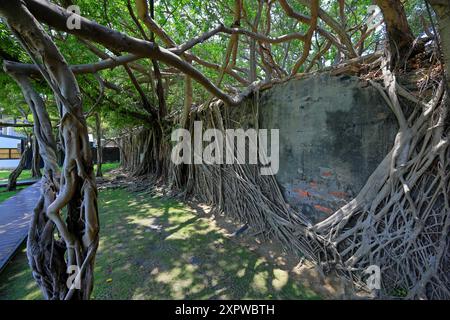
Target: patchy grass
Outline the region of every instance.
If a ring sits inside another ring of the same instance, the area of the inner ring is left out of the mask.
[[[0,170],[0,183],[8,182],[8,178],[12,170]],[[23,170],[21,174],[18,178],[17,181],[23,180],[27,180],[32,179],[31,174],[31,170]]]
[[[104,175],[104,177],[108,177],[111,176],[107,173],[115,169],[119,168],[120,164],[119,162],[111,162],[109,163],[103,163],[102,166],[102,171]],[[94,172],[96,172],[97,166],[98,165],[94,164]]]
[[[226,237],[222,229],[216,226],[213,220],[201,216],[176,201],[133,194],[121,189],[101,191],[99,201],[101,225],[101,237],[96,262],[93,299],[315,299],[320,297],[314,292],[302,286],[301,282],[292,278],[288,272],[269,262],[266,258]],[[0,299],[35,299],[40,298],[22,251],[13,261],[0,277]]]
[[[102,171],[105,173],[114,169],[118,168],[121,164],[118,162],[109,162],[111,163],[106,163],[102,164]],[[12,170],[0,170],[0,183],[8,182],[8,178]],[[23,170],[19,177],[18,177],[17,181],[33,179],[31,175],[31,170]],[[94,170],[96,170],[96,163],[94,166]]]
[[[16,190],[7,192],[5,187],[0,187],[0,203],[11,197],[27,186],[18,186]],[[120,166],[120,162],[115,162],[111,163],[104,163],[102,166],[102,170],[106,178],[110,176],[109,172],[116,169]],[[17,181],[31,179],[31,170],[23,170]],[[11,171],[5,170],[0,170],[0,182],[8,182],[8,177]],[[94,169],[96,169],[96,165],[94,165]]]
[[[27,258],[26,253],[25,245],[23,245],[19,252],[10,262],[5,270],[0,275],[0,300],[16,300],[20,299],[25,300],[31,300],[42,299],[42,295],[33,278],[32,277]]]

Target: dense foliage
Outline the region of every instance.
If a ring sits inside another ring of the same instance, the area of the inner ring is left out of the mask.
[[[175,43],[180,44],[212,29],[220,23],[230,27],[233,23],[235,0],[205,1],[190,0],[176,1],[161,0],[155,2],[155,22],[168,33]],[[120,131],[135,125],[145,125],[146,123],[136,118],[133,113],[145,114],[140,97],[123,67],[119,66],[111,70],[104,70],[99,73],[104,80],[116,86],[117,90],[106,89],[104,98],[97,108],[101,113],[106,136],[113,137],[118,135]],[[242,0],[240,27],[250,31],[258,13],[258,2],[262,3],[258,32],[265,33],[270,23],[269,35],[273,38],[294,32],[307,33],[308,25],[287,16],[279,2],[271,0]],[[136,14],[134,1],[125,0],[101,1],[81,0],[83,1],[60,1],[61,6],[66,6],[73,3],[80,7],[82,15],[101,24],[135,37],[143,38],[130,14],[130,9]],[[342,17],[339,11],[339,1],[321,1],[319,6],[334,19],[344,26],[355,46],[367,28],[366,23],[370,16],[369,8],[373,1],[346,0]],[[194,47],[191,52],[199,58],[216,67],[207,67],[194,61],[194,65],[215,83],[220,77],[220,69],[226,58],[226,49],[231,35],[221,33]],[[18,87],[11,78],[1,70],[0,75],[0,106],[2,115],[22,120],[27,119],[32,122],[29,110]],[[96,63],[100,59],[74,36],[69,34],[46,27],[55,42],[70,65]],[[312,71],[341,62],[343,59],[335,46],[326,47],[326,39],[315,31],[307,59],[298,72]],[[273,72],[270,77],[286,77],[303,51],[304,42],[295,39],[284,43],[269,45],[273,63],[280,72]],[[162,64],[165,93],[169,113],[182,109],[184,97],[184,76],[173,68]],[[28,63],[30,59],[9,31],[5,23],[0,20],[0,58]],[[429,27],[429,18],[422,0],[405,1],[405,7],[408,19],[415,35],[423,33],[423,22]],[[140,71],[132,70],[153,105],[157,105],[157,99],[151,62],[147,59],[142,59],[135,63],[143,67]],[[251,41],[250,37],[240,35],[234,70],[242,79],[248,79]],[[85,102],[86,113],[94,103],[100,92],[99,84],[92,75],[81,75],[77,77]],[[357,55],[364,55],[382,47],[384,32],[383,27],[377,27],[363,42]],[[57,113],[55,104],[48,88],[41,79],[36,79],[39,90],[47,101],[48,110],[56,125]],[[245,85],[226,73],[220,87],[233,91],[232,87],[242,89]],[[208,98],[207,92],[198,84],[194,82],[193,95],[193,103],[200,104]],[[264,61],[257,47],[257,77],[262,80],[266,78]],[[299,1],[289,1],[292,9],[301,14],[310,15],[310,8]],[[320,20],[317,25],[328,31],[333,32],[329,25]],[[309,64],[320,50],[323,56],[310,66]],[[162,40],[157,37],[155,41],[162,46],[167,47]],[[111,54],[107,49],[97,46],[101,51]],[[92,129],[95,121],[90,118],[89,123]]]

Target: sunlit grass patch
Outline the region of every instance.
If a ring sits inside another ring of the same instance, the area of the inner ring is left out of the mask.
[[[8,178],[12,170],[0,170],[0,183],[3,183],[8,182]],[[26,180],[32,179],[31,172],[31,170],[23,170],[17,180],[17,181]]]
[[[25,251],[25,247],[22,247],[19,252],[12,260],[0,276],[0,299],[2,300],[6,299],[11,300],[21,299],[26,300],[42,299],[42,295],[33,278],[32,277]]]

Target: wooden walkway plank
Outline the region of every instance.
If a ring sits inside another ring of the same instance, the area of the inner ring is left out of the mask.
[[[34,208],[40,196],[40,181],[19,192],[15,195],[1,203],[0,204],[0,273],[14,255],[27,236],[29,224]]]

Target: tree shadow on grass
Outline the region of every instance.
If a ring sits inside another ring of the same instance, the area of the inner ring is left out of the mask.
[[[319,298],[315,292],[304,287],[301,281],[295,280],[289,270],[271,263],[268,259],[229,239],[225,235],[223,229],[219,228],[214,221],[176,201],[132,194],[122,189],[100,191],[99,206],[101,228],[99,249],[96,259],[93,299],[285,299],[309,299]],[[15,257],[9,267],[0,276],[0,299],[38,299],[42,298],[29,269],[24,250]]]
[[[19,253],[11,260],[4,271],[0,275],[0,300],[27,300],[42,299],[42,296],[31,274],[31,269],[29,268],[26,253],[25,244],[20,249]]]
[[[268,299],[273,298],[296,299],[319,298],[316,294],[290,278],[289,273],[274,266],[264,258],[226,238],[224,234],[211,220],[200,217],[176,201],[133,195],[123,190],[109,190],[102,193],[100,205],[102,209],[101,214],[102,227],[100,248],[97,258],[94,298],[99,299]]]

